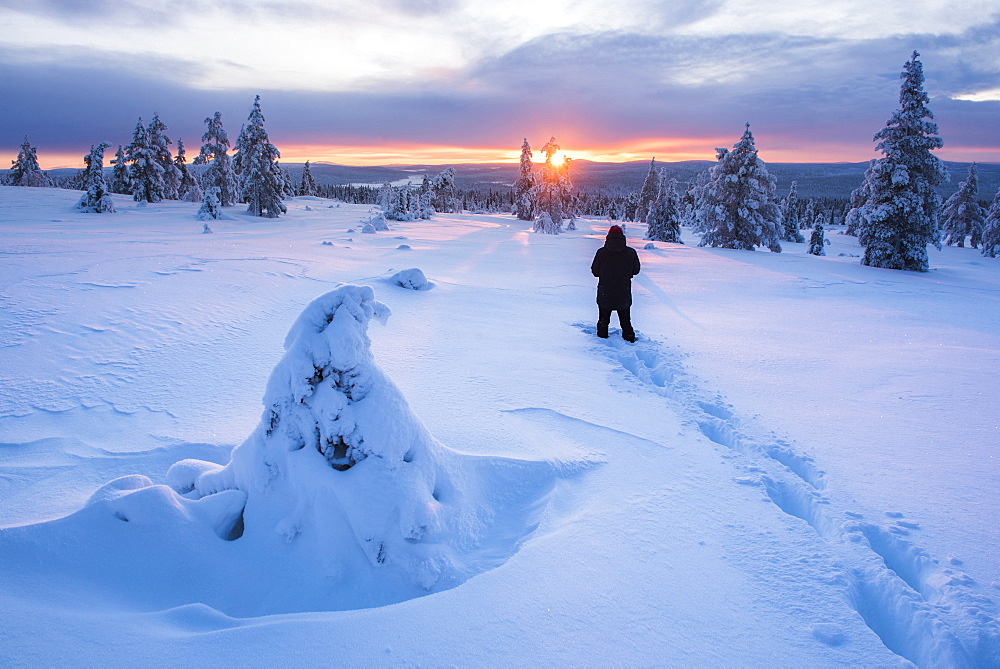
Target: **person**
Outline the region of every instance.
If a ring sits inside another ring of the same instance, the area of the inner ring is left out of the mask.
[[[631,286],[631,278],[640,272],[640,262],[635,249],[627,246],[623,229],[617,225],[612,225],[608,232],[604,246],[598,249],[593,260],[591,269],[594,276],[599,278],[597,293],[597,302],[599,314],[597,325],[597,337],[607,338],[612,310],[616,311],[622,334],[622,338],[631,343],[635,343],[635,335],[630,316],[630,308],[632,303]]]

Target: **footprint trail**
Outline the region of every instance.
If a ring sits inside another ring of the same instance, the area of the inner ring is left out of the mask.
[[[764,495],[780,512],[805,523],[818,536],[842,570],[839,578],[845,599],[889,650],[917,665],[959,667],[1000,666],[1000,626],[997,602],[979,593],[978,584],[961,570],[958,559],[944,564],[909,539],[920,526],[890,511],[883,523],[866,520],[864,514],[852,508],[837,508],[823,492],[829,484],[826,474],[811,457],[797,451],[794,445],[772,433],[761,437],[742,425],[737,411],[718,394],[707,390],[683,367],[680,354],[642,336],[634,345],[613,336],[606,340],[593,339],[592,351],[617,363],[645,389],[662,397],[708,440],[734,453],[733,464],[742,470],[733,485],[759,485]],[[577,323],[573,326],[592,337],[597,334],[593,325]]]

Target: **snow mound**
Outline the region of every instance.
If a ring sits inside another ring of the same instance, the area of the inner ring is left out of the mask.
[[[271,374],[263,397],[264,411],[256,430],[231,452],[227,465],[191,458],[175,461],[166,473],[166,485],[156,483],[156,473],[121,476],[98,488],[81,509],[59,520],[0,530],[0,549],[8,573],[24,574],[23,587],[57,600],[71,602],[74,592],[87,591],[89,597],[129,603],[138,610],[157,610],[200,603],[237,617],[298,611],[356,609],[386,605],[457,586],[477,574],[504,564],[537,529],[552,494],[567,480],[593,464],[465,455],[448,449],[432,437],[372,356],[367,326],[372,319],[385,322],[390,313],[368,286],[342,285],[309,303],[290,329],[284,343],[285,353]]]
[[[389,282],[394,285],[413,290],[429,290],[436,285],[427,279],[423,272],[418,268],[410,268],[395,273],[389,278]]]
[[[246,535],[280,536],[282,543],[304,541],[320,554],[362,552],[369,568],[386,569],[404,576],[426,591],[438,584],[455,585],[473,572],[464,549],[476,545],[496,511],[458,484],[468,481],[468,470],[456,477],[454,465],[464,459],[436,442],[412,412],[402,394],[373,360],[367,328],[372,318],[384,323],[391,313],[368,286],[343,285],[311,302],[294,324],[285,339],[285,354],[271,375],[264,398],[265,411],[255,432],[233,451],[231,460],[225,467],[189,460],[176,463],[167,475],[174,490],[191,498],[206,498],[234,489],[246,493],[247,503],[242,515]],[[524,463],[515,466],[534,497],[541,473],[543,490],[552,486],[555,474],[547,463]]]

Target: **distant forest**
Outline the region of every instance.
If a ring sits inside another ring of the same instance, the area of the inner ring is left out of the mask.
[[[317,195],[360,204],[376,204],[379,190],[384,183],[419,185],[425,174],[432,176],[449,167],[455,170],[455,195],[468,211],[487,213],[510,212],[513,207],[513,183],[517,177],[518,165],[514,163],[431,165],[352,166],[312,162],[310,168],[317,185]],[[803,207],[811,199],[817,212],[828,212],[828,222],[841,222],[852,192],[863,182],[867,162],[855,163],[767,163],[767,169],[779,181],[774,197],[779,200],[787,194],[792,181],[796,181],[798,197]],[[578,215],[603,216],[616,206],[620,210],[627,209],[629,197],[638,194],[649,169],[649,161],[614,163],[573,160],[570,169],[570,177],[576,190]],[[715,163],[707,161],[657,162],[669,178],[676,178],[680,190]],[[980,205],[987,207],[1000,186],[1000,164],[978,164]],[[944,162],[952,179],[938,189],[943,199],[947,199],[967,177],[969,163]],[[70,188],[79,187],[72,182],[79,172],[69,169],[48,171],[59,185]],[[284,163],[280,166],[289,174],[291,183],[300,183],[303,163]]]

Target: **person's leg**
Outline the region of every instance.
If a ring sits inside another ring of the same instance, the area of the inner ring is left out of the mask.
[[[630,307],[625,307],[617,310],[619,322],[621,326],[623,339],[624,339],[630,342],[635,342],[635,334],[631,323],[630,312]]]
[[[603,338],[607,338],[611,315],[612,310],[599,307],[599,316],[597,324],[597,336]]]

